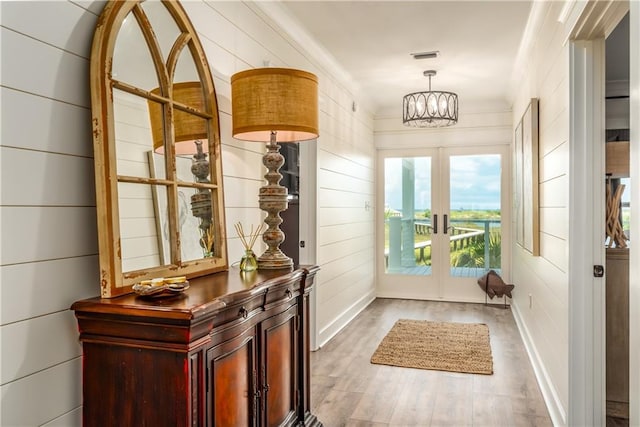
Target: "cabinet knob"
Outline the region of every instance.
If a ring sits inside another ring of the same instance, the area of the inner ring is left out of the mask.
[[[288,297],[286,298],[291,298],[292,296],[292,291],[290,289],[286,289],[285,294]]]
[[[248,316],[248,310],[243,306],[242,306],[239,311],[239,316],[241,316],[246,319]]]

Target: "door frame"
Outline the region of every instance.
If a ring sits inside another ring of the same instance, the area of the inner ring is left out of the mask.
[[[635,246],[631,245],[630,252],[630,374],[630,425],[640,425],[640,246],[640,215],[636,213],[631,219],[631,240],[637,242]],[[640,2],[634,0],[630,5],[630,128],[631,132],[630,157],[631,195],[631,206],[640,207]]]
[[[577,41],[571,41],[570,54],[570,215],[569,268],[569,403],[567,424],[572,425],[605,425],[605,338],[604,279],[593,278],[590,264],[585,265],[585,259],[597,264],[604,264],[603,228],[604,224],[604,136],[605,132],[604,113],[604,38],[615,27],[626,11],[630,9],[630,64],[631,200],[632,206],[640,206],[640,92],[640,3],[636,1],[597,1],[589,0],[575,10],[570,37]],[[630,425],[639,425],[640,419],[640,326],[640,250],[631,244],[630,251]],[[640,215],[631,215],[631,240],[640,241]],[[571,216],[571,212],[582,212],[577,216]],[[583,230],[592,230],[592,235],[586,234]],[[594,215],[583,215],[591,211]]]
[[[376,153],[376,168],[377,174],[376,195],[376,215],[375,219],[376,235],[376,247],[375,251],[376,267],[376,285],[378,297],[435,300],[481,303],[485,301],[484,296],[473,298],[454,299],[450,297],[441,297],[439,291],[437,296],[433,297],[418,293],[412,290],[391,293],[381,290],[381,279],[385,274],[385,263],[383,251],[384,245],[384,233],[380,232],[384,225],[384,188],[385,184],[384,173],[384,159],[388,157],[415,157],[432,156],[437,160],[432,165],[432,186],[442,186],[440,173],[444,168],[441,159],[446,158],[441,154],[445,152],[451,155],[465,155],[464,150],[473,150],[467,155],[497,154],[501,155],[501,230],[503,242],[509,242],[511,238],[512,217],[511,200],[511,176],[512,158],[509,144],[497,144],[467,145],[445,145],[441,146],[431,145],[421,148],[378,149]],[[510,247],[503,245],[501,264],[503,277],[510,280],[511,262]],[[436,196],[442,200],[443,196],[436,190],[432,199],[432,204],[437,204]],[[437,281],[442,278],[433,276],[431,280]],[[441,219],[439,226],[443,225]],[[437,171],[435,177],[433,171]],[[448,212],[449,206],[445,206]],[[443,271],[442,276],[446,276]]]

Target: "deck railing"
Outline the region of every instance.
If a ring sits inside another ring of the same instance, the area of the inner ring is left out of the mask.
[[[500,224],[501,219],[451,219],[450,238],[450,244],[453,250],[463,249],[476,242],[484,239],[484,260],[486,269],[490,268],[490,235],[491,224]],[[401,224],[401,229],[407,229],[404,227],[410,227],[413,222],[413,230],[416,235],[424,235],[431,234],[433,230],[430,221],[410,219],[399,219]],[[431,246],[431,240],[426,241],[415,242],[414,246],[414,250],[419,250],[419,261],[425,262],[425,249]],[[482,225],[482,229],[478,229],[465,227],[458,227],[454,226],[455,223],[462,224],[468,224],[470,223]],[[388,266],[389,247],[385,251],[385,259]]]

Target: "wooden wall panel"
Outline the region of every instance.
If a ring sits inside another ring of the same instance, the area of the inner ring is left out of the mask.
[[[81,157],[36,151],[0,147],[0,155],[2,159],[2,172],[4,176],[16,177],[15,181],[19,181],[21,185],[9,185],[3,181],[1,197],[3,205],[26,206],[30,205],[81,206],[95,206],[95,193],[93,179],[93,158]]]
[[[2,234],[3,242],[11,242],[11,251],[3,250],[0,259],[2,265],[50,260],[77,256],[92,255],[97,253],[97,235],[95,219],[95,207],[0,207]]]
[[[91,117],[90,109],[86,107],[81,107],[3,87],[0,90],[0,96],[4,105],[10,105],[12,108],[2,108],[2,125],[0,129],[0,135],[3,147],[18,147],[28,149],[93,158],[93,140],[90,126],[70,126],[70,124],[90,123]],[[1,2],[2,5],[15,2]],[[34,119],[38,124],[34,126]],[[25,122],[25,117],[30,119]]]
[[[342,258],[360,250],[370,247],[369,242],[372,236],[362,236],[351,239],[333,242],[329,244],[321,246],[318,250],[318,260],[321,265],[328,262]]]
[[[564,44],[565,27],[557,19],[562,3],[541,3],[536,6],[536,11],[542,19],[533,23],[532,33],[540,36],[533,37],[520,55],[521,62],[515,67],[523,72],[513,91],[513,112],[520,114],[531,97],[539,97],[540,119],[540,139],[539,143],[540,171],[541,257],[533,257],[513,246],[513,281],[516,285],[514,304],[514,312],[522,326],[523,335],[534,364],[540,372],[538,376],[553,419],[560,423],[565,423],[568,409],[568,299],[568,232],[569,226],[568,193],[569,159],[568,155],[569,119],[569,44]]]
[[[3,170],[1,212],[3,248],[12,246],[0,255],[2,285],[2,326],[26,334],[19,340],[11,333],[2,333],[2,348],[18,345],[34,349],[42,335],[42,322],[63,314],[73,301],[98,294],[97,244],[92,169],[93,146],[91,129],[88,75],[91,38],[104,1],[61,2],[2,2],[2,82],[1,97],[13,108],[4,108],[1,132]],[[240,245],[231,226],[238,221],[257,224],[263,217],[256,198],[265,173],[261,161],[264,145],[233,140],[231,133],[229,77],[235,72],[266,64],[307,69],[320,77],[321,135],[316,145],[323,158],[317,166],[328,175],[318,177],[317,186],[332,192],[342,191],[344,182],[348,182],[358,199],[373,198],[374,166],[373,119],[364,107],[353,113],[350,104],[360,101],[346,82],[291,35],[291,28],[279,28],[252,2],[183,2],[200,36],[213,71],[221,114],[221,138],[230,262],[238,260]],[[50,333],[61,347],[55,362],[42,355],[19,368],[19,378],[1,385],[3,406],[2,425],[80,425],[80,359],[73,356],[78,343],[68,341],[64,331]],[[329,338],[370,301],[374,288],[372,259],[370,255],[353,258],[350,263],[336,263],[330,267],[332,280],[360,267],[360,272],[353,282],[334,288],[335,294],[317,307],[319,329],[330,331],[323,336]],[[343,216],[340,211],[354,203],[350,199],[336,198],[328,210],[318,212],[319,222],[325,217],[347,219],[341,226],[359,231],[345,240],[331,223],[318,227],[317,234],[326,245],[337,244],[344,253],[369,253],[361,247],[373,247],[373,221],[361,219],[373,216],[358,202],[353,211]],[[4,173],[14,176],[32,162],[40,169],[25,176],[27,190],[11,186]],[[9,359],[16,373],[17,363]],[[322,285],[322,272],[316,280]],[[311,178],[317,171],[306,171]],[[40,402],[34,410],[33,400]],[[19,282],[20,286],[5,286]]]
[[[8,383],[29,375],[39,370],[43,366],[53,366],[67,361],[81,355],[81,348],[77,334],[77,325],[74,313],[67,309],[50,315],[35,318],[28,322],[17,322],[6,325],[0,327],[0,333],[3,339],[11,343],[11,348],[3,348],[2,367],[0,374],[0,380],[2,384]]]
[[[344,270],[340,276],[337,276],[330,280],[323,281],[323,285],[319,287],[317,295],[318,301],[321,305],[333,299],[334,301],[341,294],[347,292],[357,284],[361,279],[371,273],[369,273],[370,266],[361,264],[354,264],[351,269]],[[373,254],[371,251],[371,257]]]
[[[544,233],[563,239],[568,239],[568,210],[564,207],[550,207],[546,208],[540,208],[540,230]]]
[[[548,207],[561,207],[568,208],[568,175],[562,175],[541,183],[540,184],[540,200],[539,204],[541,208]]]
[[[2,282],[0,300],[0,324],[4,325],[42,316],[64,310],[68,310],[73,302],[79,299],[92,297],[98,295],[100,282],[97,255],[90,256],[66,258],[56,260],[0,266],[0,281]]]
[[[372,233],[372,219],[364,221],[355,223],[351,222],[343,224],[331,225],[323,226],[322,228],[323,232],[318,237],[318,246],[324,246],[340,240],[346,240],[362,236],[369,235]]]
[[[1,9],[3,22],[10,22],[11,29],[19,33],[26,34],[37,40],[45,40],[51,45],[80,56],[88,57],[97,19],[96,15],[87,12],[80,6],[71,2],[32,1],[23,5],[16,2],[2,2]],[[38,72],[42,70],[33,70]]]
[[[357,249],[345,255],[330,261],[323,262],[323,278],[325,282],[329,282],[333,280],[338,279],[344,275],[347,272],[353,269],[359,268],[363,265],[363,260],[374,260],[374,250],[371,246],[365,248]]]
[[[49,45],[2,27],[0,33],[3,49],[2,56],[12,60],[3,62],[2,73],[2,85],[23,91],[66,102],[74,105],[86,107],[90,106],[89,89],[89,84],[79,84],[79,82],[87,82],[89,70],[89,63],[87,59]],[[52,72],[42,72],[42,70],[52,70]],[[30,121],[35,120],[32,115]]]
[[[42,425],[80,406],[82,402],[82,396],[80,379],[82,366],[80,356],[68,361],[43,370],[37,371],[26,377],[0,386],[0,394],[2,398],[2,426],[33,426]],[[37,406],[34,402],[38,402]]]
[[[541,183],[561,176],[566,173],[566,166],[569,160],[569,146],[568,142],[559,145],[554,149],[550,151],[542,157],[539,167],[539,179]]]

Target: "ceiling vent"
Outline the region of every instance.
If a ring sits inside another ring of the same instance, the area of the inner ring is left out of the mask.
[[[409,54],[414,57],[413,58],[417,60],[422,59],[432,59],[438,57],[440,53],[439,51],[430,51],[428,52],[413,53]]]

